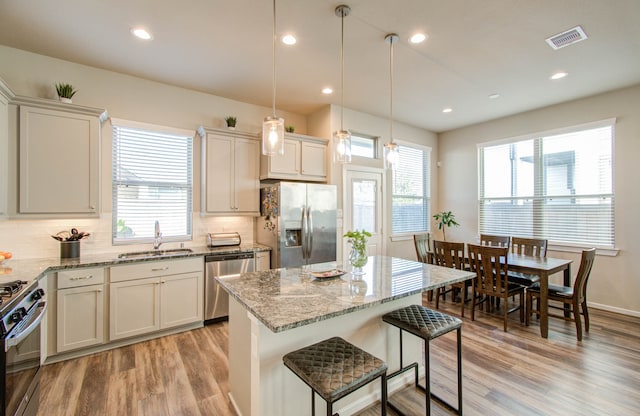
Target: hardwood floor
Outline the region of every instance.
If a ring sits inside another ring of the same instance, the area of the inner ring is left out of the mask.
[[[591,327],[581,343],[576,340],[574,323],[551,318],[549,339],[541,339],[535,317],[530,327],[520,326],[517,313],[511,315],[508,334],[502,331],[502,319],[499,313],[476,312],[476,322],[464,317],[463,334],[464,415],[625,415],[640,414],[640,319],[591,309]],[[228,398],[227,327],[224,323],[73,360],[43,367],[40,416],[73,415],[234,415]],[[447,400],[455,404],[455,334],[447,334],[431,343],[432,390]],[[409,414],[424,415],[424,396],[411,387],[393,395],[392,400]],[[441,302],[441,310],[459,316],[459,303]],[[432,401],[432,415],[451,414]],[[361,412],[360,416],[379,415],[379,405]],[[434,306],[425,300],[425,305]]]

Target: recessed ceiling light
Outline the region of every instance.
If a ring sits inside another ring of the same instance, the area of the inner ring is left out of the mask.
[[[412,35],[409,40],[411,43],[416,44],[421,43],[425,41],[427,37],[427,35],[422,33],[417,33],[413,35]]]
[[[496,93],[493,93],[488,96],[489,99],[496,99],[500,97],[500,94]]]
[[[453,111],[452,108],[445,108],[441,111],[444,113],[451,113]]]
[[[333,89],[329,87],[326,87],[322,89],[322,93],[326,95],[332,94],[333,93]]]
[[[150,32],[149,32],[143,28],[131,28],[131,33],[138,38],[144,40],[149,40],[153,39],[153,37]]]
[[[296,39],[293,35],[289,34],[282,36],[282,42],[287,45],[292,45],[296,44],[297,40]]]
[[[565,77],[569,74],[565,72],[559,72],[554,74],[549,78],[552,80],[557,80]]]

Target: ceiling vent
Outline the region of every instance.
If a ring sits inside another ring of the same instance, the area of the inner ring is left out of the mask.
[[[555,50],[559,49],[583,40],[587,39],[587,35],[581,27],[580,25],[576,27],[555,35],[546,39],[546,42]]]

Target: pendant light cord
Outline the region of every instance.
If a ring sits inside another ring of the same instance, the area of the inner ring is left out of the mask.
[[[344,10],[341,13],[341,121],[340,130],[342,131],[344,130],[343,126],[344,110],[344,19],[345,15]]]
[[[274,120],[276,117],[276,65],[275,60],[276,38],[276,0],[273,0],[273,26],[272,49],[272,113]]]
[[[389,57],[390,67],[389,75],[390,83],[390,143],[393,143],[393,46],[394,40],[393,36],[389,39],[390,48]]]

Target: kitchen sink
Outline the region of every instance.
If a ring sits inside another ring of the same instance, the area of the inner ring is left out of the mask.
[[[126,259],[147,258],[168,256],[185,254],[192,253],[194,250],[187,248],[183,248],[179,249],[159,250],[152,250],[135,252],[123,253],[118,255],[118,258]]]

